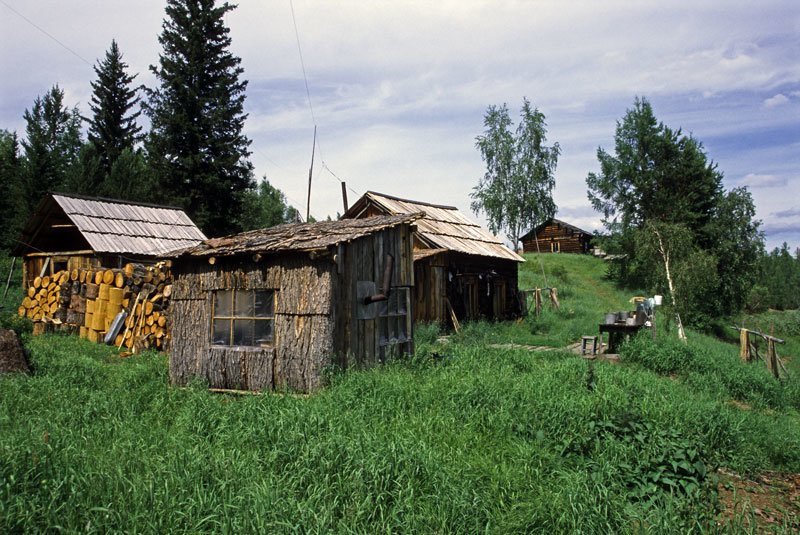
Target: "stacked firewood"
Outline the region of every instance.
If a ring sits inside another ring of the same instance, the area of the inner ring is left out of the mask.
[[[167,311],[172,288],[169,260],[148,266],[132,263],[125,265],[123,269],[74,269],[70,271],[60,271],[49,276],[36,277],[18,310],[19,315],[27,317],[34,321],[34,333],[50,330],[65,330],[78,333],[82,337],[94,342],[111,344],[136,351],[148,348],[166,349],[169,339]]]

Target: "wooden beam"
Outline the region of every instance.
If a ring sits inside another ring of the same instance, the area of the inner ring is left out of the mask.
[[[89,250],[67,251],[47,252],[43,252],[29,253],[24,255],[25,258],[32,257],[66,256],[92,255],[96,252],[90,249]]]

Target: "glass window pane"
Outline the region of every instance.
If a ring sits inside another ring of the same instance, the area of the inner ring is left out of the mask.
[[[388,319],[384,317],[378,317],[379,341],[380,344],[384,344],[388,343]]]
[[[398,317],[398,338],[403,341],[408,340],[407,325],[407,316],[403,315]]]
[[[254,291],[244,290],[240,290],[236,292],[234,303],[235,317],[253,317],[254,313],[253,295]]]
[[[397,292],[397,312],[400,314],[406,314],[406,310],[407,306],[406,307],[408,293],[407,289],[403,288],[404,289],[397,289],[396,294]]]
[[[271,290],[254,291],[255,299],[255,317],[271,317],[274,313],[274,292]]]
[[[254,320],[250,319],[251,320],[233,320],[233,345],[252,346],[254,337],[253,335],[254,325]]]
[[[379,301],[377,302],[378,310],[378,316],[383,317],[387,316],[389,314],[388,307],[388,302],[386,301]]]
[[[258,346],[263,345],[271,344],[273,339],[273,320],[254,320],[254,345]]]
[[[230,345],[230,320],[214,320],[212,323],[212,345]]]
[[[231,291],[219,290],[214,293],[214,315],[217,317],[230,317],[232,314],[232,302],[233,292]]]

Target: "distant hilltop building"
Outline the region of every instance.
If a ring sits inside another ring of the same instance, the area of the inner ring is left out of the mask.
[[[589,252],[593,237],[591,233],[558,219],[552,218],[543,223],[520,238],[525,253],[574,253],[583,254]]]

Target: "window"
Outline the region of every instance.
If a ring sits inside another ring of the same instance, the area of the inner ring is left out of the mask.
[[[274,308],[275,290],[218,290],[213,293],[212,325],[211,327],[212,345],[229,346],[268,346],[272,345],[274,334]]]
[[[556,241],[550,243],[551,252],[554,253],[560,252],[560,242],[554,242]]]
[[[404,287],[402,288],[392,288],[389,299],[385,301],[379,302],[379,315],[378,319],[379,335],[379,342],[380,346],[387,346],[409,342],[411,339],[409,335],[409,289]]]

